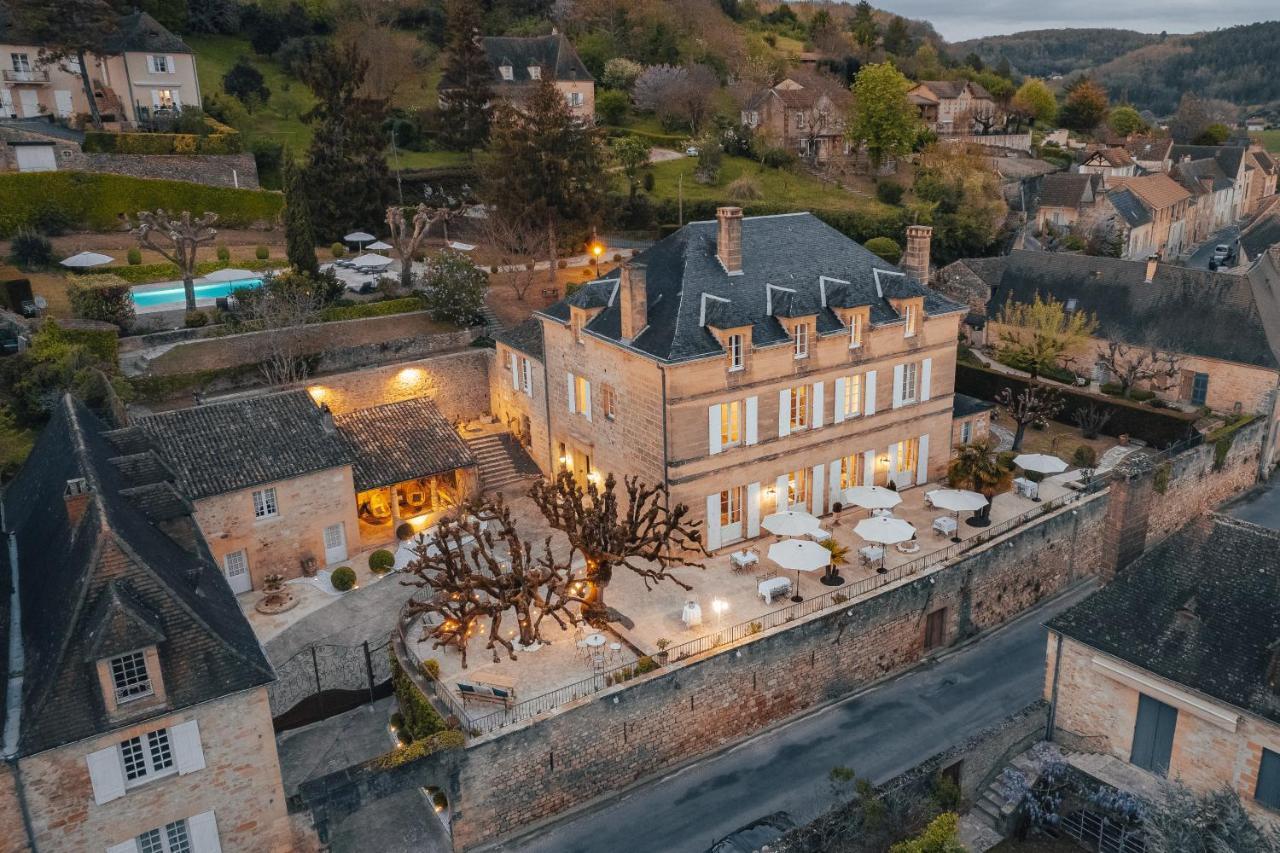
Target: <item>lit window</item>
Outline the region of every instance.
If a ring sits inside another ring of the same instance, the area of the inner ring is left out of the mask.
[[[167,729],[160,729],[155,731],[123,741],[120,746],[126,781],[132,783],[139,783],[174,770],[175,763]]]
[[[850,340],[849,347],[852,349],[861,347],[863,343],[863,315],[860,313],[850,315],[849,325],[850,333]]]
[[[742,523],[743,490],[740,486],[720,492],[720,524],[722,528]]]
[[[266,518],[278,515],[278,505],[276,491],[273,487],[254,491],[252,494],[255,518]]]
[[[794,347],[794,357],[797,359],[802,359],[807,357],[809,352],[809,332],[810,326],[806,323],[800,323],[795,326],[793,337]]]
[[[861,485],[864,472],[863,457],[859,454],[852,454],[840,458],[840,488],[843,489],[855,487]]]
[[[845,384],[845,393],[843,403],[845,417],[854,417],[860,415],[862,410],[864,375],[854,375],[847,378]]]
[[[117,705],[151,695],[153,691],[150,677],[147,671],[145,652],[136,651],[110,659],[110,667]]]
[[[529,76],[532,80],[541,80],[541,70],[540,66],[530,65],[527,69]]]
[[[919,443],[918,437],[896,442],[896,472],[913,472],[917,470]]]
[[[734,371],[743,369],[744,363],[744,359],[743,345],[744,347],[743,335],[739,334],[733,334],[728,336],[727,345],[729,360],[729,370]]]
[[[605,417],[609,420],[616,420],[616,403],[614,390],[611,385],[602,385],[602,407]]]
[[[972,435],[972,422],[967,420],[961,423],[960,440],[960,444],[967,444],[971,441]]]
[[[139,853],[189,853],[192,849],[186,820],[180,820],[168,824],[164,827],[150,830],[136,837],[137,846]]]
[[[510,64],[505,64],[500,67],[500,75],[504,81],[513,81],[513,68]]]
[[[788,490],[787,499],[789,508],[796,507],[805,507],[809,504],[811,484],[811,472],[806,468],[791,472],[788,476]]]
[[[802,430],[809,425],[809,386],[797,386],[790,389],[790,431]]]
[[[913,303],[906,303],[903,309],[904,323],[905,321],[904,337],[912,337],[917,334],[919,313],[917,305]]]
[[[590,409],[590,383],[583,377],[579,376],[575,376],[574,381],[575,401],[574,399],[575,412],[579,414],[589,415]]]
[[[919,367],[918,363],[911,362],[905,364],[902,373],[902,382],[900,390],[901,402],[904,404],[917,402],[918,386],[918,371]]]
[[[721,447],[733,447],[741,444],[741,401],[720,404]]]

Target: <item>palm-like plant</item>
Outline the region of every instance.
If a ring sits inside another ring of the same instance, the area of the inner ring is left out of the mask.
[[[987,497],[989,501],[1012,485],[1013,470],[1000,460],[994,444],[990,438],[982,438],[970,443],[957,446],[956,451],[948,466],[948,484],[954,488],[969,488]],[[990,502],[969,522],[975,526],[984,526],[989,523]]]

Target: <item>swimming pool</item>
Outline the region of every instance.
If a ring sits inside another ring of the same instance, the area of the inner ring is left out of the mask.
[[[131,292],[132,300],[137,308],[153,310],[179,308],[185,306],[185,291],[181,281],[166,282],[161,285],[145,285],[132,288]],[[260,277],[226,282],[195,284],[195,296],[198,304],[211,304],[218,298],[229,296],[235,289],[248,289],[260,287],[262,283]]]

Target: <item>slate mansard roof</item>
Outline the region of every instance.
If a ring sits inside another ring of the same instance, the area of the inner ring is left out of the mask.
[[[1217,700],[1280,724],[1280,692],[1271,685],[1280,637],[1280,533],[1228,518],[1217,517],[1197,522],[1169,538],[1123,571],[1109,586],[1047,623],[1051,630]]]
[[[11,557],[16,554],[24,677],[21,692],[19,752],[26,756],[152,717],[262,685],[274,680],[273,670],[192,520],[171,515],[158,520],[134,497],[162,484],[146,483],[162,470],[122,460],[105,436],[106,426],[68,395],[60,401],[24,465],[3,496],[4,529],[11,532],[13,549],[0,548],[5,580],[12,571]],[[166,707],[145,709],[129,719],[108,719],[94,662],[148,645],[157,646],[167,698]],[[65,495],[69,481],[83,480],[87,495],[79,524],[72,526]]]
[[[1068,254],[1015,250],[1008,256],[966,266],[992,290],[987,313],[994,314],[1008,299],[1029,303],[1038,295],[1073,304],[1073,309],[1095,315],[1099,323],[1095,337],[1143,346],[1165,347],[1187,355],[1196,355],[1275,370],[1280,368],[1280,309],[1273,285],[1263,276],[1261,265],[1245,276],[1211,272],[1160,263],[1151,282],[1146,282],[1146,262]]]
[[[115,54],[127,52],[180,53],[194,53],[189,46],[150,15],[136,9],[118,18],[118,30],[108,38],[106,48],[108,53]],[[0,43],[6,43],[23,45],[36,43],[18,30],[4,4],[0,1]]]
[[[531,317],[518,325],[499,334],[497,341],[509,347],[541,361],[544,354],[544,344],[542,324],[536,317]]]
[[[522,87],[531,85],[534,81],[529,72],[530,67],[538,67],[543,78],[553,81],[594,81],[593,77],[582,62],[569,40],[560,33],[545,36],[527,37],[483,37],[480,41],[492,74],[491,84],[500,87]],[[512,68],[512,80],[503,79],[499,70],[504,64]],[[445,88],[459,85],[457,79],[444,79],[440,85]]]
[[[335,416],[335,425],[349,448],[356,491],[388,486],[415,479],[475,465],[476,461],[456,432],[431,401],[424,398],[414,398]]]
[[[638,255],[633,261],[645,264],[648,324],[628,346],[663,362],[679,362],[723,354],[721,346],[708,328],[750,327],[753,347],[785,344],[791,340],[778,318],[815,315],[818,335],[838,333],[845,328],[833,309],[869,306],[872,326],[903,322],[889,300],[923,296],[925,313],[933,317],[967,310],[921,284],[811,214],[799,213],[742,218],[742,274],[728,275],[717,257],[718,221],[692,222]],[[570,306],[601,310],[584,328],[589,334],[621,344],[621,321],[617,295],[620,271],[616,269],[539,313],[564,324],[570,320]]]

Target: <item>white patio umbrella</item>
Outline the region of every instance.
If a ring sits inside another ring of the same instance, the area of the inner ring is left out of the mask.
[[[384,241],[378,240],[368,245],[366,248],[372,251],[388,251],[394,247]]]
[[[841,496],[844,503],[867,509],[890,509],[901,503],[902,498],[896,491],[879,486],[857,486],[844,489]]]
[[[114,258],[101,253],[85,251],[64,259],[60,262],[62,266],[73,269],[84,269],[99,266],[113,262]]]
[[[803,536],[818,531],[820,527],[820,522],[816,517],[806,512],[793,510],[788,510],[767,515],[761,522],[761,526],[770,533],[780,536]]]
[[[1067,463],[1055,456],[1044,454],[1020,454],[1012,460],[1016,466],[1021,468],[1025,471],[1037,473],[1043,475],[1050,475],[1063,472],[1069,467]],[[1036,502],[1041,500],[1037,487],[1036,493],[1032,500]]]
[[[796,588],[792,598],[792,602],[799,602],[804,599],[799,593],[799,571],[810,572],[825,568],[831,564],[831,551],[814,541],[799,539],[789,539],[770,545],[767,557],[784,569],[796,571]]]
[[[202,282],[211,283],[227,282],[258,278],[262,275],[246,269],[230,268],[223,268],[225,269],[216,270],[202,277]]]
[[[356,258],[351,263],[356,267],[385,267],[391,263],[391,259],[384,256],[371,253],[367,253]]]
[[[910,540],[916,535],[916,528],[902,519],[886,516],[875,516],[870,518],[860,520],[855,526],[854,531],[858,536],[871,543],[886,546]],[[878,571],[882,573],[886,571],[884,557],[882,552],[882,563]]]
[[[956,512],[957,529],[956,534],[951,537],[951,541],[956,542],[962,541],[958,534],[959,513],[963,511],[979,511],[989,503],[986,497],[977,492],[967,490],[951,489],[939,489],[927,492],[926,497],[937,508]]]
[[[363,244],[368,243],[377,239],[374,235],[361,231],[355,231],[344,236],[344,241],[356,243],[363,249]]]

